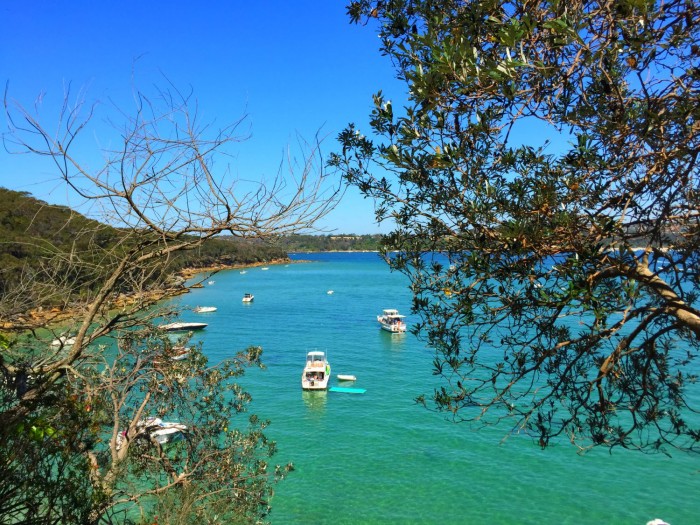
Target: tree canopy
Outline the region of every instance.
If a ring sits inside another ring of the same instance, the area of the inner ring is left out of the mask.
[[[369,130],[362,132],[351,125],[338,136],[343,149],[332,156],[330,164],[341,169],[347,181],[375,200],[378,221],[390,220],[396,227],[384,240],[385,256],[392,268],[410,275],[414,310],[422,318],[416,329],[435,351],[434,372],[444,379],[432,395],[435,406],[458,420],[492,422],[507,419],[545,446],[560,435],[579,446],[626,447],[649,451],[670,449],[698,450],[700,422],[690,400],[696,397],[700,327],[698,291],[700,249],[698,167],[700,119],[700,7],[695,1],[554,1],[358,0],[347,6],[351,21],[378,29],[382,53],[388,56],[408,90],[407,102],[399,109],[381,91],[375,95]]]
[[[8,523],[151,523],[156,515],[165,523],[261,523],[268,516],[273,487],[292,467],[268,464],[276,446],[264,433],[267,422],[247,413],[250,397],[237,382],[247,366],[261,366],[261,348],[250,347],[219,363],[210,363],[201,346],[190,344],[188,333],[174,339],[159,325],[179,315],[177,307],[156,304],[149,291],[166,287],[171,271],[182,263],[183,253],[232,258],[231,241],[214,241],[222,234],[253,241],[309,229],[333,207],[338,188],[318,165],[315,148],[307,152],[301,170],[256,183],[234,180],[219,159],[226,158],[226,145],[238,140],[237,123],[218,129],[199,120],[193,98],[172,88],[152,95],[136,92],[134,112],[108,111],[108,118],[124,117],[107,141],[103,127],[91,128],[98,108],[67,94],[56,125],[49,126],[6,93],[4,102],[9,131],[3,135],[4,146],[11,152],[44,156],[52,162],[58,179],[102,221],[89,220],[67,209],[50,209],[15,195],[15,209],[1,208],[2,231],[8,234],[0,251],[8,264],[0,306],[0,516]],[[17,323],[17,314],[43,305],[59,305],[60,322],[48,315]],[[90,130],[100,136],[102,164],[94,165],[94,145],[87,142]],[[130,293],[132,301],[115,302],[121,293]],[[28,218],[25,205],[35,211]]]

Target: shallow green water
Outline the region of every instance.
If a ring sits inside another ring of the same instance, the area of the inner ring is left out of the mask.
[[[700,523],[700,458],[677,454],[670,458],[617,450],[611,455],[601,450],[581,456],[565,442],[541,451],[527,436],[510,434],[507,427],[479,429],[465,424],[454,424],[412,402],[416,395],[432,390],[431,352],[410,334],[390,334],[379,330],[375,315],[389,306],[409,314],[410,297],[405,276],[391,273],[375,254],[319,254],[299,256],[315,262],[248,269],[245,274],[231,270],[214,275],[215,283],[177,299],[184,305],[214,305],[219,310],[208,314],[183,313],[183,319],[210,323],[197,337],[204,342],[204,351],[216,361],[250,345],[262,345],[267,371],[251,371],[240,381],[255,397],[250,411],[273,421],[266,434],[278,443],[277,463],[294,462],[296,470],[276,488],[270,520],[277,525],[309,523],[326,524],[438,523],[443,524],[641,524],[658,517],[674,525]],[[301,392],[300,379],[306,352],[315,348],[327,351],[333,370],[332,384],[337,386],[336,373],[357,375],[356,383],[343,385],[366,389],[364,394]],[[256,295],[253,304],[241,303],[245,291]]]

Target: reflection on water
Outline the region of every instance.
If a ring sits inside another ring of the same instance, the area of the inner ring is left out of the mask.
[[[386,350],[394,350],[394,351],[403,349],[405,347],[407,339],[407,332],[403,332],[391,333],[387,331],[379,329],[379,338],[383,349]]]
[[[302,390],[302,398],[307,407],[312,411],[317,412],[323,411],[325,409],[327,398],[327,391],[310,391]]]

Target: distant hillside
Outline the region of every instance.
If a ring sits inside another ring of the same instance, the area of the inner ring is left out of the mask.
[[[124,242],[125,232],[121,230],[88,218],[66,207],[51,205],[34,198],[28,193],[0,188],[0,293],[4,294],[23,286],[30,280],[35,284],[43,279],[56,279],[59,274],[62,280],[76,284],[75,289],[93,286],[99,281],[98,274],[107,253],[115,254],[128,249],[133,240]],[[168,264],[167,271],[173,273],[185,267],[206,267],[218,265],[243,265],[287,258],[287,252],[280,248],[259,242],[237,240],[232,237],[206,241],[202,246],[195,250],[178,253]],[[65,261],[65,273],[61,274],[55,270],[61,261]]]
[[[333,235],[291,235],[280,238],[275,245],[288,252],[315,252],[338,251],[378,251],[381,235],[331,234]]]

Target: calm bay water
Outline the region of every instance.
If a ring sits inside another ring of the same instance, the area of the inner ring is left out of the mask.
[[[222,272],[214,276],[215,283],[177,299],[184,306],[218,306],[218,311],[206,315],[184,311],[183,320],[208,322],[209,326],[195,337],[203,341],[205,353],[215,362],[251,345],[262,345],[266,371],[251,370],[240,381],[254,397],[250,411],[272,421],[266,435],[279,443],[275,463],[293,462],[297,470],[277,486],[270,520],[274,525],[317,524],[546,524],[642,524],[658,516],[673,525],[700,523],[700,458],[676,453],[672,458],[617,450],[611,455],[601,449],[579,457],[573,447],[564,442],[541,451],[526,435],[510,435],[507,427],[479,429],[467,424],[455,424],[413,403],[415,396],[432,390],[431,352],[411,334],[390,334],[380,330],[375,317],[384,308],[396,308],[408,315],[411,306],[407,278],[391,272],[374,253],[332,253],[291,256],[312,262]],[[299,382],[307,350],[326,350],[332,366],[334,386],[336,373],[357,375],[356,387],[367,389],[365,394],[302,392]],[[253,303],[245,304],[240,300],[246,291],[256,295]]]

